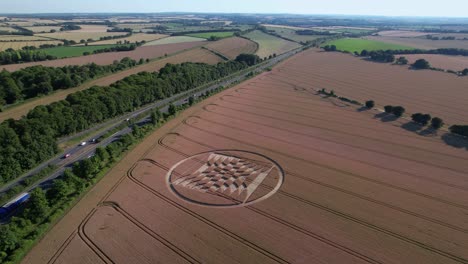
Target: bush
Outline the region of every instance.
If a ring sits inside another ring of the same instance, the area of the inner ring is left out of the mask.
[[[368,100],[370,101],[366,101],[365,106],[370,109],[374,107],[375,106],[375,102],[372,100]]]
[[[418,69],[429,69],[431,67],[429,63],[429,62],[424,59],[419,59],[417,60],[412,64],[413,68]]]
[[[393,111],[393,106],[389,105],[386,105],[384,108],[385,112],[388,113],[392,113]]]
[[[396,117],[401,117],[405,111],[405,108],[404,108],[400,106],[395,106],[397,107],[393,107],[392,112]]]
[[[434,117],[431,122],[431,127],[435,129],[440,129],[444,124],[442,119],[437,117]]]
[[[428,114],[425,114],[417,113],[412,115],[412,120],[415,122],[424,126],[428,124],[432,117]]]
[[[396,64],[403,65],[409,64],[408,63],[408,59],[407,61],[406,57],[400,57],[396,60]]]
[[[452,133],[468,137],[468,125],[452,125],[449,129]]]
[[[468,74],[468,68],[466,68],[460,73],[464,76],[467,76]]]

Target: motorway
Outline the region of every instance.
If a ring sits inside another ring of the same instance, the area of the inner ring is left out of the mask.
[[[249,71],[217,83],[203,89],[196,88],[182,93],[177,94],[169,98],[150,104],[135,111],[113,119],[82,132],[78,133],[66,138],[59,139],[58,143],[64,142],[72,138],[78,137],[100,129],[105,127],[104,131],[95,134],[86,140],[87,144],[83,146],[78,145],[69,148],[59,155],[39,165],[22,176],[8,183],[0,188],[0,193],[6,192],[23,180],[37,173],[49,165],[54,165],[58,167],[52,174],[36,183],[32,186],[28,188],[28,192],[39,186],[46,189],[50,186],[54,179],[62,175],[65,169],[71,167],[73,163],[86,159],[93,155],[97,147],[105,147],[122,136],[133,131],[130,124],[121,130],[97,143],[91,143],[92,139],[100,138],[103,135],[119,126],[128,120],[147,113],[146,116],[138,120],[135,124],[141,126],[149,121],[149,111],[159,108],[162,113],[168,112],[168,104],[172,102],[175,105],[181,105],[187,102],[188,98],[196,91],[195,95],[211,91],[221,86],[227,87],[237,82],[240,82],[248,78],[250,73],[259,73],[285,59],[301,51],[302,47],[280,55],[256,66],[253,66]],[[64,158],[66,154],[70,154],[69,158]]]

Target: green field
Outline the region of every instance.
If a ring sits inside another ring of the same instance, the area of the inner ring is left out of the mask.
[[[244,36],[255,42],[259,44],[259,48],[256,54],[262,58],[267,57],[274,54],[278,55],[299,47],[301,46],[300,44],[282,39],[262,32],[257,30],[249,33]]]
[[[354,38],[343,38],[345,39],[340,39],[328,42],[321,46],[330,45],[334,45],[338,48],[336,49],[341,51],[356,52],[360,52],[364,49],[368,51],[381,50],[390,50],[411,49],[415,49],[412,47],[406,46],[377,41],[364,39]]]
[[[212,36],[218,37],[219,38],[223,38],[230,37],[234,35],[234,31],[225,31],[227,32],[221,31],[216,31],[212,32],[207,32],[199,33],[187,34],[187,36],[191,36],[192,37],[208,39]]]
[[[88,52],[92,54],[94,52],[93,51],[101,49],[108,48],[112,47],[117,45],[97,45],[95,46],[64,46],[51,48],[43,49],[41,50],[43,51],[49,55],[50,55],[54,56],[58,58],[73,57],[82,56],[84,52]]]

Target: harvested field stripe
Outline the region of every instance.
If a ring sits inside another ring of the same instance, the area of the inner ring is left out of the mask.
[[[236,139],[217,133],[196,127],[190,125],[184,122],[185,125],[209,134],[217,136],[243,144],[254,146],[258,148],[263,149],[294,159],[308,163],[310,163],[323,168],[337,172],[342,174],[372,182],[388,187],[396,189],[410,193],[416,195],[440,202],[449,205],[463,209],[468,210],[468,206],[449,201],[442,199],[429,195],[401,187],[384,182],[377,180],[372,179],[361,175],[349,172],[326,165],[318,163],[317,162],[289,155],[279,151],[269,148],[250,144],[247,142]]]
[[[153,189],[140,181],[132,175],[132,172],[135,167],[133,167],[127,174],[128,178],[133,182],[138,185],[142,188],[148,191],[157,197],[188,214],[194,217],[217,230],[242,243],[256,251],[280,263],[290,263],[285,260],[271,252],[259,247],[253,243],[239,236],[220,226],[206,218],[194,212],[182,205],[178,203],[158,192]],[[155,161],[148,159],[143,159],[139,161],[149,162],[163,169],[168,170],[168,168],[164,167]],[[159,144],[159,142],[155,144]]]
[[[354,256],[363,260],[369,263],[382,263],[372,259],[353,250],[343,246],[337,243],[320,236],[316,234],[303,229],[285,221],[281,220],[280,221],[275,217],[270,217],[265,212],[264,216],[270,219],[286,226],[306,235],[314,238],[324,243],[343,251]],[[169,172],[169,168],[168,168],[154,160],[147,160],[157,166]],[[157,193],[162,196],[169,200],[171,199],[168,198],[154,190],[152,188],[141,182],[139,183],[147,187],[145,189],[151,190],[152,193]],[[259,214],[252,206],[245,207]],[[164,145],[159,145],[163,147],[167,147]],[[139,182],[136,178],[135,180]],[[258,210],[261,212],[263,211]]]

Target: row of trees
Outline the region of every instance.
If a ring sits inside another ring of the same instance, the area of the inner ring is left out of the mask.
[[[432,118],[430,114],[429,114],[416,113],[411,116],[413,121],[423,126],[425,126],[429,124],[429,122],[431,123],[431,127],[435,129],[440,129],[444,124],[442,119],[437,117]]]
[[[137,46],[137,44],[131,44],[129,45],[122,45],[114,46],[96,50],[93,51],[93,54],[97,54],[111,52],[115,52],[130,51],[135,50]],[[83,55],[90,55],[90,53],[88,52],[84,52]]]
[[[17,50],[10,49],[0,52],[0,65],[14,64],[18,63],[33,62],[38,61],[53,60],[58,58],[47,54],[43,51],[39,50]]]
[[[5,182],[13,179],[42,162],[57,154],[58,150],[56,143],[57,138],[85,130],[98,123],[134,110],[139,107],[224,77],[247,67],[249,65],[240,59],[236,61],[230,61],[212,65],[200,63],[185,63],[177,65],[169,64],[162,68],[159,73],[153,73],[143,72],[130,76],[107,87],[95,87],[69,95],[65,100],[59,101],[46,106],[39,106],[29,112],[26,117],[19,120],[8,120],[0,124],[0,181]]]
[[[60,67],[53,67],[35,66],[22,69],[11,73],[5,70],[0,72],[0,108],[4,105],[15,103],[22,100],[36,97],[40,95],[44,95],[60,89],[66,89],[78,86],[86,81],[105,74],[120,71],[132,67],[136,65],[136,61],[129,58],[123,58],[120,62],[116,62],[110,65],[101,66],[94,63],[78,66],[79,65]]]

